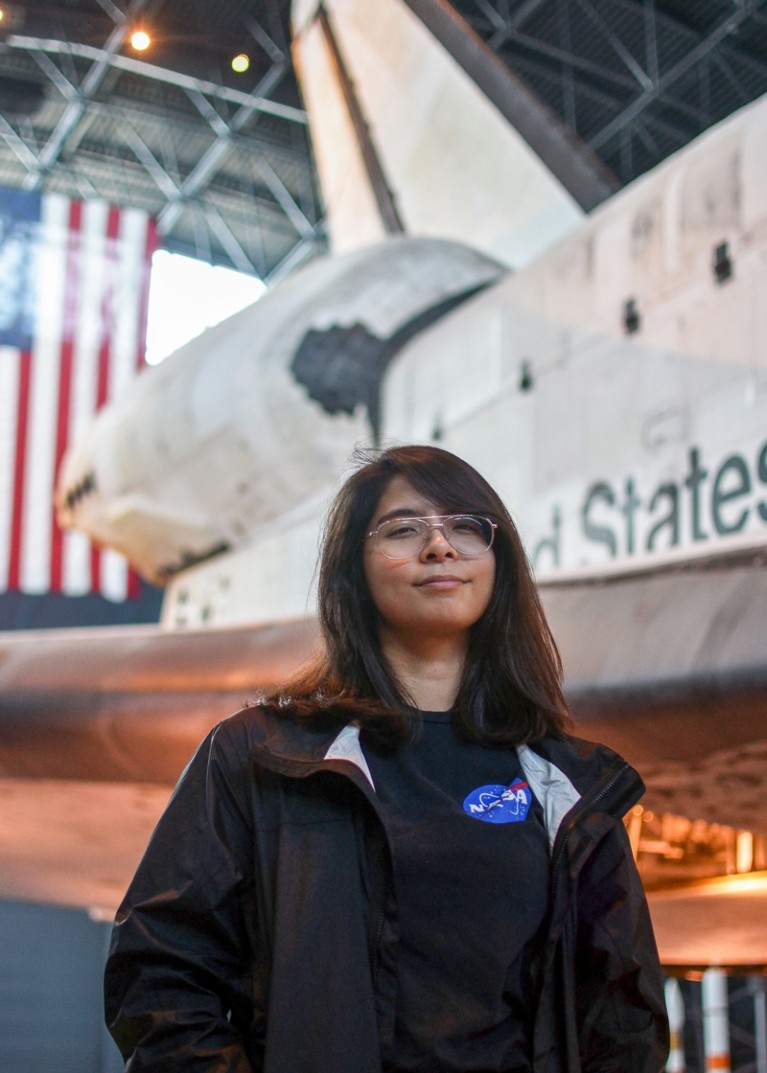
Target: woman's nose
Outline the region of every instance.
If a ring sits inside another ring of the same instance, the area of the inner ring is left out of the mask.
[[[441,529],[435,526],[429,529],[427,540],[422,550],[422,557],[428,559],[432,559],[436,558],[440,560],[449,557],[456,557],[455,551],[445,537]]]

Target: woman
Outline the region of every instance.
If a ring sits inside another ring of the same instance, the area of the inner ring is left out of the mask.
[[[636,772],[609,750],[569,737],[559,661],[514,524],[496,493],[469,464],[436,447],[391,448],[358,469],[342,487],[329,516],[320,566],[318,604],[325,649],[322,659],[290,687],[221,723],[203,743],[178,785],[117,917],[106,977],[107,1020],[132,1073],[382,1073],[660,1073],[667,1043],[662,983],[647,907],[620,819],[643,791]]]

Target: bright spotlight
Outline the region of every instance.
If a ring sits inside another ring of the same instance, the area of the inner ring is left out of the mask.
[[[130,40],[133,48],[137,51],[144,51],[150,46],[151,40],[148,34],[144,30],[140,30],[133,33]]]
[[[244,73],[249,69],[250,63],[249,57],[245,53],[241,53],[232,58],[231,65],[232,69],[237,73]]]

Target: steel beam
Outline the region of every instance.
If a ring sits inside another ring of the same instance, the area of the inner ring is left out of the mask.
[[[712,53],[721,40],[735,32],[743,21],[749,17],[755,8],[762,5],[762,0],[742,0],[737,11],[726,18],[683,59],[663,74],[652,88],[644,91],[589,142],[596,149],[600,148],[624,127],[634,120],[651,102],[663,96],[667,88],[686,73],[703,58]]]
[[[217,238],[219,242],[229,257],[235,269],[246,274],[255,275],[260,277],[251,260],[218,211],[212,205],[206,205],[204,211],[206,221],[211,231]]]
[[[109,71],[111,58],[121,46],[127,33],[127,20],[135,16],[146,6],[147,0],[133,0],[121,23],[116,25],[85,77],[76,97],[70,101],[68,106],[41,152],[37,169],[28,175],[24,183],[24,189],[37,189],[41,184],[44,176],[59,158],[65,145],[85,114],[88,99],[97,91]]]
[[[305,110],[261,97],[255,98],[250,94],[206,80],[190,76],[163,68],[124,55],[113,55],[110,59],[110,67],[179,88],[196,90],[212,98],[238,105],[249,104],[254,110],[304,126],[308,125]],[[6,44],[10,47],[31,53],[38,51],[75,57],[95,61],[101,56],[103,50],[91,46],[48,39],[30,37],[14,34],[7,37]]]

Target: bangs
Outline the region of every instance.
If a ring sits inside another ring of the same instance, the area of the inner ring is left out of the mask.
[[[445,513],[474,513],[490,516],[495,522],[504,523],[510,521],[508,514],[499,496],[484,478],[466,462],[454,455],[435,447],[412,447],[395,449],[385,455],[391,477],[399,476],[408,481],[416,491],[432,501]]]

